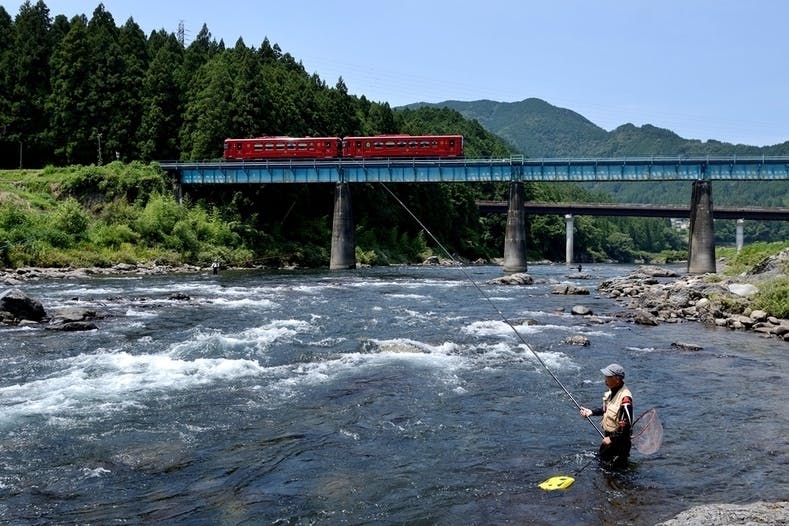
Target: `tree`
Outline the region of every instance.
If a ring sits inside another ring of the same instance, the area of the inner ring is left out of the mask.
[[[87,38],[92,51],[91,59],[93,70],[89,78],[88,105],[90,120],[91,136],[97,149],[96,161],[100,164],[108,159],[106,154],[128,149],[127,144],[121,144],[122,138],[128,138],[129,116],[125,113],[129,108],[129,99],[139,97],[139,91],[131,93],[129,86],[124,85],[124,76],[127,65],[124,61],[119,41],[119,30],[115,24],[112,15],[105,10],[103,5],[99,4],[88,23]]]
[[[261,73],[262,66],[260,56],[253,50],[246,47],[240,38],[234,48],[226,52],[229,68],[233,71],[232,102],[233,110],[231,118],[231,127],[225,131],[225,137],[247,137],[265,135],[268,127],[267,122],[270,105],[267,88],[264,83]]]
[[[56,160],[62,163],[74,164],[95,161],[97,157],[95,142],[91,137],[91,125],[90,90],[89,79],[93,70],[92,51],[87,36],[87,20],[83,14],[71,19],[69,31],[53,50],[51,62],[52,72],[52,86],[47,105],[50,116],[50,133]]]
[[[51,23],[48,9],[42,0],[31,6],[30,1],[25,0],[14,23],[13,40],[7,62],[7,83],[10,103],[8,113],[10,118],[7,124],[7,137],[19,144],[19,168],[25,164],[24,157],[25,149],[32,155],[29,164],[34,165],[42,163],[42,152],[46,152],[46,139],[48,123],[45,106],[49,91],[50,79],[49,59],[51,51],[48,34]]]
[[[177,80],[171,73],[180,67],[183,57],[183,49],[174,35],[170,35],[161,40],[152,36],[151,40],[157,42],[156,50],[143,80],[142,95],[142,103],[143,111],[137,137],[140,154],[143,160],[166,159],[179,159],[180,155],[178,134],[182,124],[180,91]]]
[[[148,66],[147,39],[139,27],[131,17],[119,31],[118,42],[122,60],[124,66],[121,81],[125,96],[121,102],[115,117],[120,119],[114,130],[119,147],[115,151],[117,156],[125,160],[137,159],[140,155],[140,146],[137,140],[143,112],[142,99],[143,86]]]
[[[181,130],[182,157],[189,159],[219,158],[226,130],[232,128],[232,117],[234,110],[232,102],[233,88],[233,80],[223,55],[218,55],[201,67],[194,79],[190,98],[185,108],[183,126]]]
[[[0,159],[5,159],[12,158],[14,149],[7,139],[8,127],[12,119],[10,94],[11,88],[9,74],[12,57],[11,50],[14,38],[14,26],[11,17],[4,8],[0,5]]]

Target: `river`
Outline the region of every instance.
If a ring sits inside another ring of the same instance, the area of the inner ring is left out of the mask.
[[[697,504],[786,500],[789,495],[789,411],[787,407],[787,343],[691,322],[644,328],[614,316],[624,308],[593,291],[601,280],[628,273],[633,266],[607,265],[585,267],[592,279],[571,281],[563,265],[532,265],[528,270],[537,282],[529,286],[492,286],[484,282],[502,274],[499,267],[407,267],[386,267],[349,271],[239,272],[27,282],[19,288],[52,311],[65,306],[91,307],[106,315],[96,331],[65,333],[37,327],[0,327],[0,521],[4,524],[186,524],[193,525],[422,524],[653,525]],[[582,405],[596,406],[605,388],[600,368],[613,361],[625,366],[637,413],[656,406],[665,431],[665,445],[654,455],[633,454],[628,473],[607,473],[594,459],[600,436],[499,315],[498,308]],[[554,475],[575,475],[576,482],[565,491],[543,491],[536,484]],[[558,296],[549,293],[558,281],[593,289],[590,296]],[[575,304],[589,306],[602,323],[569,314]],[[563,339],[579,333],[591,339],[588,347],[563,344]],[[696,352],[671,348],[675,341],[702,345]]]

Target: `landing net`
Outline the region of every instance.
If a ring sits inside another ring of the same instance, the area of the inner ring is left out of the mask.
[[[658,451],[663,442],[663,427],[657,413],[656,408],[651,408],[639,416],[634,423],[632,429],[632,435],[631,439],[632,443],[640,453],[648,455],[652,454]]]

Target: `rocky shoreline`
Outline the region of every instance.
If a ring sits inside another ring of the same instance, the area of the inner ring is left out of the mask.
[[[9,286],[17,286],[27,281],[35,281],[49,279],[80,279],[98,276],[137,275],[158,275],[196,273],[209,271],[212,269],[189,265],[174,266],[170,265],[146,264],[141,265],[121,263],[108,267],[96,267],[74,268],[70,267],[60,268],[22,267],[15,269],[0,269],[0,285]]]
[[[657,325],[661,323],[676,323],[684,321],[698,322],[734,330],[752,331],[761,335],[789,342],[789,320],[770,316],[765,312],[751,307],[751,298],[759,289],[753,283],[723,278],[716,274],[713,282],[708,275],[693,275],[679,276],[671,270],[650,266],[645,266],[626,276],[605,281],[597,288],[600,292],[621,302],[630,310],[620,315],[642,325]]]
[[[789,524],[789,502],[781,501],[779,502],[757,502],[749,504],[717,504],[696,506],[681,513],[672,519],[658,524],[655,526],[733,526],[737,525],[754,526],[777,526]]]

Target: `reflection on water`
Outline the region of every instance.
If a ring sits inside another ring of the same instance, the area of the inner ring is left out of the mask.
[[[595,405],[605,389],[598,369],[612,360],[624,364],[638,413],[657,405],[665,431],[665,445],[652,457],[634,453],[628,473],[606,473],[593,457],[600,438],[532,354],[457,268],[405,267],[340,272],[248,273],[29,283],[22,288],[51,311],[62,306],[92,306],[109,315],[93,333],[56,333],[36,328],[0,328],[0,515],[12,524],[148,522],[195,524],[386,524],[409,523],[438,524],[655,524],[695,504],[786,499],[788,487],[782,467],[788,464],[785,343],[688,323],[644,328],[618,319],[621,306],[595,295],[574,298],[549,294],[555,283],[568,280],[566,267],[532,266],[536,284],[524,287],[488,286],[483,282],[501,274],[497,267],[471,267],[469,273],[580,403]],[[587,269],[595,279],[574,283],[587,288],[630,269],[618,265]],[[554,475],[573,475],[577,481],[566,491],[544,492],[536,484]],[[591,307],[603,324],[568,314],[574,303]],[[692,353],[670,347],[676,341],[698,342],[704,349]],[[575,333],[591,339],[588,348],[561,343]],[[174,291],[190,295],[188,300],[169,300]]]

